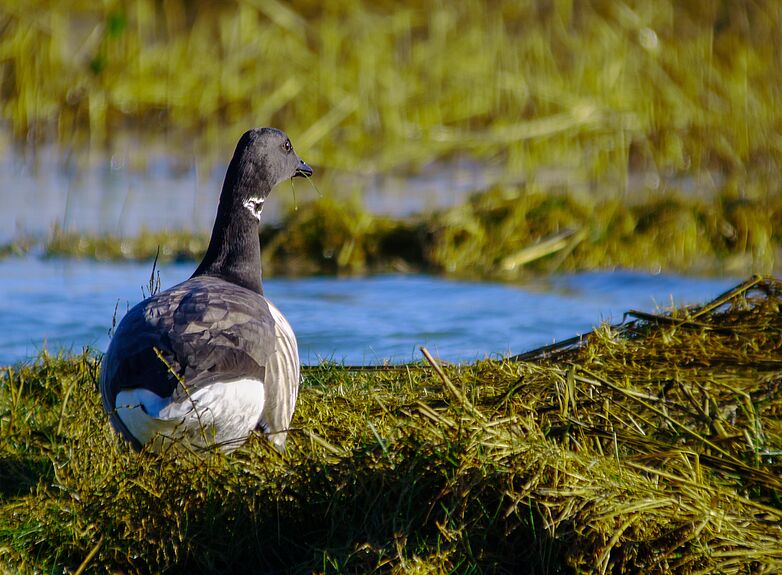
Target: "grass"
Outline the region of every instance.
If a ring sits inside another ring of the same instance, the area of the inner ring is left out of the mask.
[[[430,218],[396,221],[329,197],[292,213],[280,228],[263,230],[265,269],[279,273],[360,273],[390,267],[512,279],[528,272],[622,267],[687,271],[768,272],[779,269],[782,96],[782,4],[774,0],[734,3],[571,1],[416,3],[230,1],[221,3],[139,0],[0,2],[0,118],[16,146],[56,142],[66,154],[80,149],[128,153],[130,169],[142,169],[152,154],[195,156],[206,174],[248,125],[284,126],[303,156],[323,172],[410,172],[434,161],[466,156],[502,166],[521,186],[500,186]],[[583,341],[530,356],[437,369],[429,363],[372,371],[327,364],[307,370],[287,455],[278,455],[259,437],[234,455],[198,457],[183,449],[139,456],[118,442],[101,411],[95,383],[99,364],[94,354],[48,357],[7,368],[0,379],[0,572],[73,572],[514,573],[774,573],[782,571],[782,408],[779,391],[782,287],[775,279],[747,283],[712,306],[639,318],[621,327],[603,326]],[[151,259],[160,245],[162,259],[199,257],[206,241],[187,232],[123,238],[73,237],[56,230],[43,247],[45,255]],[[691,178],[692,185],[654,185],[638,197],[629,193],[637,175],[660,183]],[[544,183],[551,168],[571,176],[578,185],[549,190]],[[12,254],[33,249],[27,238],[0,250]]]
[[[621,267],[701,273],[770,273],[779,268],[782,95],[782,4],[774,0],[746,2],[617,2],[606,0],[376,3],[340,0],[283,4],[277,1],[231,0],[226,2],[129,0],[99,3],[37,1],[0,3],[0,117],[13,145],[28,150],[43,142],[56,142],[66,157],[87,150],[102,158],[119,153],[130,170],[143,169],[156,154],[196,163],[196,173],[209,174],[248,126],[270,124],[286,128],[303,157],[317,168],[327,199],[291,215],[284,230],[266,229],[268,271],[362,273],[376,269],[424,269],[455,274],[513,278],[526,272]],[[392,221],[329,197],[333,174],[402,173],[467,156],[502,171],[514,182],[428,220]],[[114,259],[151,257],[160,244],[163,259],[199,257],[206,239],[184,232],[144,232],[136,238],[95,238],[54,233],[44,250],[48,255],[81,255]],[[0,255],[23,251],[24,238],[0,249]]]
[[[0,114],[18,142],[58,141],[67,151],[84,147],[137,150],[131,162],[144,163],[150,131],[166,133],[166,148],[219,162],[248,125],[284,126],[307,159],[316,166],[374,173],[394,168],[409,169],[460,153],[500,162],[513,172],[531,176],[551,166],[576,170],[585,180],[624,190],[628,173],[697,174],[712,172],[749,179],[778,179],[782,148],[779,132],[782,96],[779,90],[782,8],[776,0],[758,0],[748,3],[615,2],[608,0],[443,3],[438,1],[388,3],[336,0],[287,4],[239,0],[225,2],[129,0],[100,3],[40,0],[22,3],[9,1],[0,4]]]
[[[620,326],[604,325],[585,337],[520,357],[458,366],[426,363],[372,370],[326,365],[307,368],[287,452],[282,456],[257,437],[229,458],[215,453],[200,458],[182,447],[160,455],[134,453],[119,442],[102,413],[95,384],[99,365],[93,354],[54,357],[43,355],[30,364],[7,368],[0,382],[0,563],[12,572],[146,572],[435,573],[774,573],[782,570],[782,413],[779,348],[782,337],[782,282],[756,277],[701,308],[677,309],[660,316],[642,314]]]
[[[356,201],[337,201],[329,197],[302,206],[277,225],[262,228],[263,268],[266,274],[295,274],[324,273],[349,274],[391,270],[423,270],[431,273],[513,280],[530,273],[621,268],[698,274],[719,273],[725,274],[772,273],[782,268],[782,190],[779,194],[723,192],[710,199],[672,191],[640,195],[631,201],[606,198],[596,202],[575,192],[543,190],[531,185],[496,187],[476,195],[464,204],[432,214],[399,220],[367,213]],[[161,247],[161,260],[201,258],[209,238],[186,232],[145,232],[134,238],[80,235],[55,229],[43,248],[49,257],[89,257],[108,260],[151,259]]]

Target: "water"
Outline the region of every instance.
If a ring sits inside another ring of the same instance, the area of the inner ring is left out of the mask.
[[[46,147],[26,156],[10,148],[4,154],[0,146],[0,244],[8,243],[19,237],[31,236],[36,238],[47,235],[56,224],[67,231],[132,237],[142,230],[186,230],[203,233],[211,230],[227,164],[218,164],[205,173],[199,172],[195,157],[188,161],[165,155],[146,154],[132,149],[96,160],[91,165],[77,155],[64,156],[53,147]],[[465,159],[456,159],[445,163],[433,163],[414,175],[383,174],[375,175],[330,171],[323,173],[315,165],[318,186],[338,199],[353,198],[358,189],[364,209],[370,212],[400,217],[462,203],[470,194],[504,178],[501,169]],[[264,223],[278,222],[293,206],[294,198],[289,185],[283,183],[274,191],[274,201],[267,202],[264,209]],[[315,188],[298,180],[295,184],[296,202],[305,203],[318,197]],[[135,156],[144,157],[147,164],[144,169],[129,168]]]
[[[590,330],[602,320],[619,321],[627,308],[650,310],[669,303],[672,296],[679,304],[705,301],[736,283],[735,279],[699,279],[618,272],[562,276],[521,286],[460,281],[422,276],[383,276],[347,279],[321,278],[266,280],[266,292],[287,315],[298,335],[302,360],[311,364],[323,359],[360,364],[419,359],[418,346],[425,345],[445,360],[460,361],[518,353]],[[52,146],[24,155],[0,143],[0,245],[22,235],[45,236],[55,223],[70,231],[133,236],[142,229],[184,229],[208,233],[212,223],[225,167],[220,165],[200,174],[195,158],[178,159],[129,145],[109,157],[99,157],[84,164],[80,155],[64,155]],[[0,260],[0,365],[31,359],[43,347],[80,351],[84,345],[105,351],[114,310],[119,301],[119,315],[142,298],[141,286],[146,284],[150,268],[148,263],[109,264],[89,261],[24,259]],[[368,175],[332,172],[320,174],[319,185],[350,196],[359,189],[366,210],[399,217],[461,203],[469,194],[508,177],[500,168],[463,159],[427,166],[415,175]],[[280,185],[263,213],[266,222],[278,219],[292,204],[291,191]],[[190,276],[193,263],[165,265],[161,270],[162,285],[166,288]],[[567,175],[558,169],[547,176],[538,174],[535,181],[555,183]],[[304,184],[297,187],[298,202],[308,201],[316,195]],[[142,155],[145,160],[143,169],[132,168]]]
[[[207,234],[211,229],[226,167],[224,163],[199,169],[197,157],[177,157],[137,143],[124,145],[115,154],[90,158],[77,154],[66,155],[53,146],[43,147],[27,154],[3,144],[0,130],[0,229],[0,245],[22,236],[43,237],[56,225],[68,231],[131,237],[143,230],[186,230]],[[497,183],[514,184],[528,180],[545,189],[566,189],[588,193],[589,184],[576,174],[560,167],[538,170],[534,174],[508,173],[499,165],[459,157],[427,165],[415,174],[399,173],[369,174],[320,169],[317,164],[315,181],[324,193],[339,199],[354,199],[358,193],[364,209],[372,213],[402,217],[461,204],[472,194]],[[294,198],[288,185],[277,186],[273,199],[264,207],[264,223],[276,223],[294,206]],[[666,179],[665,185],[693,193],[697,190],[709,195],[722,179],[717,173],[702,180],[689,177]],[[634,173],[627,176],[626,189],[644,198],[643,192],[660,188],[663,183],[657,173]],[[317,199],[317,193],[308,183],[295,182],[296,201],[302,203]],[[624,189],[619,184],[603,180],[600,189]],[[132,166],[143,162],[144,168]]]
[[[377,364],[387,360],[398,362],[420,359],[419,346],[424,345],[443,360],[462,361],[513,354],[589,331],[603,320],[618,322],[629,308],[652,311],[659,305],[703,302],[732,287],[739,279],[704,279],[622,272],[563,275],[521,286],[482,282],[459,281],[421,275],[388,275],[346,279],[327,277],[293,279],[269,278],[264,283],[266,293],[286,315],[297,334],[303,363],[312,364],[324,359],[354,364]],[[84,345],[105,351],[115,308],[119,302],[118,315],[142,299],[142,287],[149,281],[150,263],[108,263],[68,259],[11,258],[0,261],[0,365],[29,360],[42,348],[80,351]],[[193,262],[165,265],[159,270],[163,289],[187,278],[194,268]]]

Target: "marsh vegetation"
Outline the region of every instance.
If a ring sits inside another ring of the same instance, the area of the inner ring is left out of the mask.
[[[127,170],[145,170],[156,153],[208,175],[249,125],[283,126],[306,161],[317,167],[322,195],[261,230],[265,271],[274,274],[351,274],[408,270],[515,281],[530,273],[622,268],[706,274],[775,273],[782,263],[782,3],[772,0],[745,2],[619,2],[603,0],[464,2],[227,1],[123,0],[98,3],[37,1],[0,4],[0,142],[34,164],[40,146],[55,145],[67,164],[83,170],[120,155]],[[135,454],[117,440],[101,409],[95,385],[100,359],[97,353],[49,355],[4,368],[0,377],[0,572],[168,572],[417,573],[461,572],[759,574],[782,572],[782,407],[780,361],[782,287],[778,280],[755,278],[708,305],[656,315],[640,314],[620,326],[603,325],[586,337],[524,356],[441,367],[435,360],[371,370],[326,363],[307,369],[287,453],[280,456],[259,436],[232,457],[175,449],[163,454]],[[495,168],[505,176],[460,204],[404,219],[372,212],[363,205],[360,186],[349,202],[335,174],[415,173],[428,165],[462,158]],[[56,226],[47,237],[16,237],[0,253],[109,259],[198,259],[208,240],[191,229],[102,236]]]
[[[782,537],[782,435],[779,386],[782,286],[778,281],[754,279],[706,305],[658,316],[643,314],[620,326],[603,325],[583,339],[519,357],[464,366],[439,365],[436,361],[369,370],[323,365],[307,369],[287,453],[280,456],[259,436],[232,457],[177,450],[139,455],[120,443],[103,415],[95,385],[98,364],[91,354],[72,357],[41,356],[35,362],[4,370],[0,398],[0,558],[22,571],[221,572],[231,571],[432,573],[437,572],[635,573],[775,573],[782,567],[779,542]]]
[[[773,273],[782,265],[782,196],[752,199],[725,192],[712,199],[694,198],[681,193],[649,194],[632,202],[608,198],[597,201],[575,194],[539,190],[532,187],[496,187],[473,196],[463,204],[417,217],[397,218],[370,213],[356,201],[336,201],[327,197],[301,206],[278,223],[261,228],[264,274],[349,274],[390,271],[418,271],[464,277],[516,280],[532,274],[622,268],[656,272],[663,270],[694,274],[724,274]],[[161,261],[200,259],[206,248],[209,236],[186,232],[143,232],[132,238],[74,233],[55,229],[41,246],[48,257],[86,257],[106,260],[153,259],[160,249]],[[33,241],[15,251],[29,251]]]
[[[224,3],[140,0],[104,3],[6,3],[1,13],[3,116],[16,137],[29,142],[55,139],[68,149],[86,144],[119,146],[128,134],[144,137],[166,132],[168,146],[200,147],[198,157],[221,159],[247,125],[283,125],[314,165],[375,172],[398,166],[414,167],[448,155],[464,153],[505,162],[511,168],[533,174],[542,167],[576,168],[592,180],[620,182],[631,169],[694,174],[714,170],[722,177],[759,178],[778,174],[782,145],[779,140],[780,98],[779,85],[782,8],[773,0],[734,4],[716,1],[687,5],[672,1],[615,3],[607,0],[437,3],[297,2],[294,8],[278,3],[233,1]]]
[[[508,277],[531,265],[533,271],[617,266],[695,272],[773,272],[779,259],[782,93],[779,88],[782,7],[771,0],[737,4],[710,2],[688,7],[679,3],[547,2],[352,4],[336,1],[285,5],[248,2],[219,3],[141,0],[124,3],[9,4],[0,12],[3,115],[11,142],[32,154],[39,143],[54,142],[69,155],[92,149],[92,157],[125,157],[128,169],[141,169],[161,149],[209,174],[247,125],[284,125],[310,163],[317,166],[323,198],[290,215],[281,229],[267,229],[267,270],[351,273],[391,267]],[[499,184],[462,206],[409,221],[393,221],[367,213],[358,188],[351,203],[330,175],[335,170],[355,174],[412,173],[432,162],[467,157],[498,168],[519,184]],[[198,257],[205,242],[191,230],[142,232],[138,237],[74,237],[53,231],[44,251],[51,254],[119,258],[149,258],[160,244],[165,258]],[[553,238],[554,244],[532,249],[537,255],[559,251],[561,255],[541,260],[525,249]],[[17,238],[4,252],[21,252],[32,239]],[[568,229],[573,235],[557,245],[557,235]]]

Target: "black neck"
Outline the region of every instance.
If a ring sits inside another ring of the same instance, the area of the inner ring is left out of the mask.
[[[218,207],[216,218],[207,252],[192,277],[203,275],[219,277],[226,280],[262,294],[259,230],[259,220],[242,203],[241,199],[250,196],[266,197],[270,190],[261,188],[269,185],[256,174],[257,167],[238,158],[234,157],[229,167],[223,187]],[[243,188],[252,187],[251,191]]]

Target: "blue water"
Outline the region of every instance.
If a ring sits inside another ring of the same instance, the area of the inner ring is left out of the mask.
[[[325,359],[354,364],[372,364],[420,359],[419,346],[424,345],[443,360],[464,361],[514,354],[591,330],[602,321],[618,322],[629,308],[651,311],[667,305],[705,302],[736,284],[739,278],[709,279],[621,272],[607,272],[557,276],[525,285],[461,281],[418,275],[385,275],[362,278],[271,278],[264,280],[265,293],[283,311],[297,334],[302,362],[309,364]],[[142,299],[142,287],[148,283],[150,263],[106,263],[69,259],[10,258],[0,261],[0,365],[30,360],[42,349],[80,351],[85,345],[104,352],[116,305],[119,316]],[[187,278],[194,268],[194,263],[177,263],[160,267],[161,284],[164,289]]]

